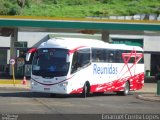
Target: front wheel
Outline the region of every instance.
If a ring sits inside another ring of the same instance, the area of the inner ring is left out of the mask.
[[[90,87],[89,83],[85,83],[83,87],[82,97],[87,98],[85,97],[89,96],[90,91]]]

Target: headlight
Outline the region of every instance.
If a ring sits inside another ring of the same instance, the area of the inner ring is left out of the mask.
[[[60,86],[67,86],[68,84],[68,82],[63,82],[58,85]]]
[[[38,83],[33,81],[32,80],[31,85],[37,85]]]

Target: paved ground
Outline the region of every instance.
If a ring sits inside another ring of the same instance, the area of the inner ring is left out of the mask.
[[[136,94],[137,92],[137,96],[136,96],[138,99],[150,101],[156,102],[160,102],[160,95],[157,95],[157,83],[145,83],[144,87],[142,87],[144,88],[138,91],[135,91]]]
[[[41,113],[50,114],[95,114],[110,113],[114,114],[117,113],[121,114],[128,113],[128,114],[133,113],[152,113],[156,114],[160,112],[159,102],[154,102],[141,100],[136,98],[136,95],[140,93],[141,92],[131,92],[130,95],[126,96],[119,96],[113,93],[101,95],[90,95],[92,96],[86,98],[82,98],[78,95],[58,95],[54,97],[51,97],[50,94],[38,93],[31,93],[29,89],[28,88],[12,87],[0,87],[0,113],[13,113],[11,112],[18,114],[32,114],[30,113],[37,114],[43,114]]]
[[[145,77],[145,84],[143,88],[144,89],[138,90],[140,91],[135,91],[136,95],[137,93],[136,98],[143,100],[146,100],[151,101],[160,102],[160,95],[157,95],[157,81],[156,81],[154,76],[149,76],[151,77]],[[14,82],[14,80],[10,78],[8,79],[0,79],[0,87],[7,87],[18,88],[22,88],[29,89],[30,87],[30,81],[28,80],[24,81],[24,78],[18,79],[17,81],[17,78]]]
[[[138,91],[135,91],[138,93],[136,97],[142,100],[144,100],[156,102],[160,102],[160,95],[157,95],[157,83],[145,83],[144,87],[142,87],[144,88]]]
[[[157,84],[156,82],[151,79],[153,78],[149,78],[148,81],[148,83],[145,83],[144,87],[143,88],[143,89],[136,91],[135,92],[137,95],[136,96],[138,99],[151,101],[160,102],[160,95],[157,95]],[[13,80],[9,79],[10,80],[0,80],[0,87],[5,87],[18,88],[22,88],[29,89],[30,87],[30,82],[28,79],[27,82],[26,81],[24,85],[23,82],[24,84],[23,79],[21,80],[16,80],[14,85],[13,83]]]
[[[39,119],[40,120],[46,119],[50,120],[54,119],[67,120],[77,119],[78,120],[84,119],[85,120],[101,120],[103,116],[103,114],[115,114],[117,113],[122,115],[133,114],[133,113],[138,114],[160,114],[160,97],[157,97],[156,94],[157,84],[155,83],[145,83],[145,85],[142,90],[131,92],[131,94],[127,96],[117,96],[116,94],[110,93],[112,94],[98,95],[91,95],[90,97],[86,98],[81,98],[80,96],[74,95],[59,95],[55,97],[51,97],[50,94],[32,93],[30,91],[30,83],[24,84],[20,84],[23,82],[19,82],[19,84],[0,84],[0,113],[3,115],[0,115],[0,119],[4,117],[5,119],[6,115],[6,114],[13,115],[17,116],[23,120],[33,119],[35,120]],[[84,114],[88,114],[89,115],[84,115]],[[157,100],[154,99],[156,98]]]

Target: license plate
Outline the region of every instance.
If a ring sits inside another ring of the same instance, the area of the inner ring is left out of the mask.
[[[44,88],[44,91],[50,91],[50,88]]]

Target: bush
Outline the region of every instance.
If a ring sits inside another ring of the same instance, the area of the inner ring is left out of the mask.
[[[12,7],[12,9],[11,7],[8,13],[8,15],[19,15],[20,14],[20,10],[16,7]]]
[[[3,15],[21,15],[40,16],[45,16],[64,17],[81,17],[96,16],[103,17],[111,15],[128,15],[143,14],[147,13],[148,14],[160,14],[160,5],[159,0],[120,0],[122,1],[114,0],[26,0],[26,3],[24,8],[20,9],[20,8],[17,3],[17,0],[0,0],[0,14]]]
[[[93,0],[66,0],[65,3],[65,4],[72,5],[82,5],[91,4],[95,1]]]
[[[8,11],[7,10],[7,9],[4,5],[5,2],[2,0],[0,0],[0,14],[2,15],[6,15]]]
[[[100,0],[101,3],[110,4],[112,4],[116,2],[120,2],[116,0]]]

